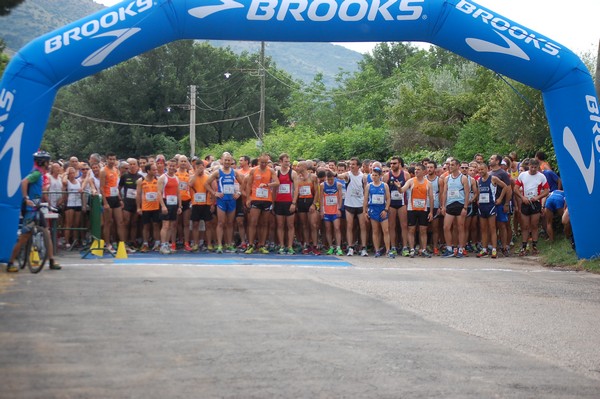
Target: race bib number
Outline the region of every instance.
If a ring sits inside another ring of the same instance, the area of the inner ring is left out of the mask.
[[[426,200],[424,199],[413,199],[413,208],[424,209],[426,206]]]
[[[486,204],[490,202],[490,194],[488,193],[480,193],[479,198],[479,203]]]
[[[133,199],[135,199],[137,195],[137,190],[135,189],[128,189],[126,193],[126,198]]]
[[[310,186],[306,186],[300,186],[299,190],[299,194],[303,196],[310,196],[311,194],[311,190]]]
[[[265,198],[265,199],[269,197],[269,190],[265,188],[260,188],[260,187],[256,189],[256,197],[259,198]]]
[[[289,184],[281,184],[278,189],[278,193],[281,194],[290,194],[291,192],[291,185]]]
[[[182,191],[187,191],[188,189],[188,182],[182,181],[180,181],[179,184],[179,190]]]
[[[530,199],[535,196],[537,195],[537,191],[535,190],[528,190],[525,195],[526,195],[527,198]]]
[[[117,186],[113,187],[110,187],[110,196],[113,197],[118,196],[119,193],[118,188]]]
[[[385,202],[385,195],[379,194],[373,194],[372,197],[371,202],[372,200],[372,204],[378,205],[386,203]]]
[[[146,201],[150,202],[154,202],[157,201],[157,193],[155,192],[149,192],[145,194]]]
[[[394,200],[403,200],[402,195],[399,191],[395,190],[393,191],[391,191],[391,199]]]
[[[223,188],[223,193],[227,195],[233,195],[235,192],[235,186],[232,184],[226,184],[228,185],[223,185],[222,190]]]
[[[453,200],[457,200],[461,199],[460,190],[448,190],[448,199]]]
[[[362,191],[358,189],[355,189],[351,191],[350,195],[353,197],[359,198],[363,197],[363,193]]]
[[[337,197],[338,196],[326,196],[325,198],[325,202],[327,206],[331,206],[336,205],[338,204]]]
[[[195,193],[194,196],[194,202],[199,203],[206,203],[206,193]]]
[[[167,195],[166,200],[166,204],[169,205],[177,205],[178,202],[177,197],[178,196],[172,195]]]
[[[346,197],[346,188],[342,188],[342,199],[345,199]]]

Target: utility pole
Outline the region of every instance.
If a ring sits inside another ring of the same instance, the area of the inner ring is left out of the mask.
[[[190,102],[189,106],[190,116],[190,130],[189,134],[190,146],[190,156],[192,159],[195,155],[196,135],[196,85],[190,85]]]
[[[264,64],[265,60],[265,43],[263,40],[261,43],[260,61],[259,70],[259,74],[261,79],[260,96],[260,106],[259,129],[259,140],[262,142],[265,130],[265,93],[266,89],[265,74]]]

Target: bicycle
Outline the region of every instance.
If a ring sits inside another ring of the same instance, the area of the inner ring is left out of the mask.
[[[57,211],[51,207],[46,203],[41,203],[35,206],[34,210],[35,214],[34,218],[28,222],[29,232],[24,234],[30,234],[30,236],[18,255],[16,260],[21,270],[26,264],[31,273],[39,273],[43,268],[48,260],[49,255],[48,250],[52,244],[50,238],[50,234],[46,227],[39,225],[42,219],[42,215],[48,212],[48,210]]]

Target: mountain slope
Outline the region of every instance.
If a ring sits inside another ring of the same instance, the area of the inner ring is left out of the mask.
[[[8,54],[13,54],[33,39],[67,24],[103,9],[102,5],[96,3],[92,0],[27,0],[18,7],[12,10],[11,14],[0,18],[0,37],[6,42]],[[290,73],[294,79],[298,79],[308,83],[312,80],[317,73],[322,73],[325,84],[330,87],[335,85],[335,77],[341,70],[352,73],[359,69],[357,64],[362,58],[361,54],[337,45],[326,43],[295,43],[267,42],[266,55],[272,58],[278,67]],[[245,51],[252,53],[260,51],[260,43],[254,42],[232,41],[209,41],[215,47],[230,47],[236,54]]]

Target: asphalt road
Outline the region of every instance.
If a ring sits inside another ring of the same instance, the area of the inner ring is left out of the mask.
[[[126,260],[83,260],[74,255],[62,259],[63,271],[44,270],[40,275],[0,273],[0,398],[193,398],[496,398],[600,398],[600,275],[546,269],[527,259],[397,259],[215,255],[173,255],[168,257],[153,255],[134,255]]]

